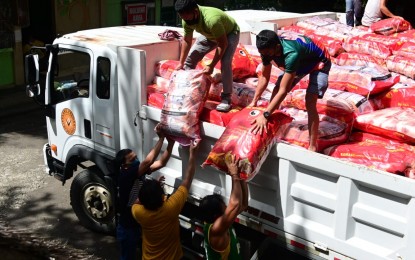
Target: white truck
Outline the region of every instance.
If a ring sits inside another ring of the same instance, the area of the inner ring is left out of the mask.
[[[136,151],[141,160],[153,146],[157,138],[153,130],[160,118],[160,109],[148,106],[146,88],[153,80],[155,62],[167,59],[178,60],[180,42],[160,40],[158,34],[167,29],[177,30],[182,33],[181,28],[157,26],[126,26],[80,31],[62,36],[46,47],[48,66],[44,88],[39,85],[39,63],[35,54],[26,56],[27,89],[30,96],[38,96],[44,89],[48,140],[43,149],[45,160],[49,173],[64,183],[73,176],[70,193],[72,207],[82,224],[95,231],[110,232],[114,229],[114,186],[113,177],[117,174],[112,165],[115,154],[120,149],[129,147]],[[278,256],[265,253],[273,249],[272,245],[283,245],[287,248],[311,259],[328,259],[332,260],[355,259],[371,260],[376,259],[415,259],[415,184],[414,180],[343,161],[283,143],[277,143],[262,166],[260,171],[249,183],[249,208],[238,217],[241,240],[245,241],[246,259],[272,259]],[[214,193],[221,194],[227,202],[230,194],[231,180],[227,175],[210,167],[204,168],[198,167],[190,192],[187,204],[181,215],[181,225],[190,232],[191,240],[200,241],[201,232],[197,208],[199,200],[206,195]],[[238,20],[241,28],[240,43],[255,44],[253,34],[261,29],[293,24],[300,19],[316,15],[337,18],[337,14],[328,12],[305,15],[264,11],[242,10],[228,12]],[[175,144],[172,157],[165,168],[153,174],[154,179],[164,174],[166,180],[166,189],[169,194],[179,185],[187,162],[187,153],[179,146]],[[201,165],[225,128],[202,121],[201,128],[203,141],[196,164]],[[194,249],[203,258],[203,251]],[[78,167],[84,168],[80,173]]]

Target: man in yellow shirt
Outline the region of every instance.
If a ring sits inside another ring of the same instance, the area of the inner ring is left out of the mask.
[[[142,227],[143,242],[142,247],[142,259],[157,259],[170,260],[181,259],[183,255],[180,239],[179,215],[186,201],[188,194],[195,172],[195,164],[196,152],[199,144],[196,141],[191,143],[190,148],[189,163],[182,182],[178,189],[166,200],[164,191],[160,184],[157,180],[146,180],[139,192],[139,198],[140,204],[134,204],[132,208],[132,213],[134,218]]]

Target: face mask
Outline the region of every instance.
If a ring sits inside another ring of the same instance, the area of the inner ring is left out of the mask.
[[[133,168],[134,166],[134,168],[138,166],[140,163],[141,162],[137,159],[134,160],[134,161],[130,163],[130,168]]]

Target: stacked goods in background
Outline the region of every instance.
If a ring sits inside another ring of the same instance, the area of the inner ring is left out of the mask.
[[[393,18],[381,20],[370,27],[350,27],[329,18],[312,17],[279,29],[278,36],[289,38],[296,34],[302,34],[322,43],[329,51],[333,63],[329,76],[329,88],[323,98],[318,100],[317,106],[320,118],[318,145],[318,151],[327,155],[388,172],[414,178],[415,164],[415,86],[415,31],[407,21]],[[233,63],[234,79],[232,101],[233,109],[227,113],[216,111],[215,107],[220,100],[222,85],[220,74],[220,63],[215,67],[206,101],[202,110],[200,120],[226,127],[235,115],[250,103],[254,95],[262,65],[260,56],[255,46],[239,44]],[[306,148],[308,144],[307,115],[304,98],[309,79],[305,76],[291,91],[279,108],[294,119],[279,133],[278,140]],[[156,64],[156,76],[152,85],[148,86],[148,104],[162,109],[172,73],[178,61],[161,61]],[[264,108],[268,105],[276,80],[284,72],[273,66],[269,85],[257,105]],[[213,56],[213,51],[201,61],[199,69],[210,62]]]

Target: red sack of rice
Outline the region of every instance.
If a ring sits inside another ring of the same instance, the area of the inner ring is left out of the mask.
[[[217,141],[202,166],[204,167],[209,165],[225,172],[228,171],[225,160],[229,160],[231,155],[235,155],[239,162],[238,167],[241,178],[247,181],[251,180],[258,172],[262,164],[265,160],[269,153],[271,148],[279,138],[281,132],[284,132],[285,128],[292,119],[289,115],[277,110],[271,116],[268,121],[267,128],[267,133],[259,134],[254,134],[250,132],[252,126],[251,122],[265,111],[265,108],[261,108],[247,107],[238,112],[230,121],[222,135]]]
[[[321,27],[329,25],[335,23],[336,21],[330,18],[323,18],[316,16],[308,18],[307,18],[296,23],[297,26],[301,27],[315,31],[315,30],[319,30]]]
[[[407,21],[403,19],[399,18],[386,18],[374,23],[370,26],[370,30],[378,34],[386,35],[390,35],[395,33],[412,29],[411,24]]]
[[[203,121],[211,123],[217,125],[226,127],[234,115],[242,109],[239,107],[234,107],[228,112],[221,112],[216,110],[216,107],[220,102],[215,101],[207,100],[202,111],[200,118]]]
[[[166,92],[161,91],[159,86],[155,84],[152,84],[147,86],[147,104],[150,106],[155,107],[160,109],[163,107],[165,98],[164,93]]]
[[[389,89],[395,84],[399,81],[399,77],[393,77],[390,72],[382,67],[370,67],[348,66],[341,66],[333,65],[330,71],[328,81],[329,79],[329,88],[340,89],[344,88],[347,91],[359,94],[365,96],[369,94],[376,94],[385,91]]]
[[[208,99],[214,101],[221,101],[221,95],[223,88],[223,86],[222,82],[217,82],[219,83],[212,82],[210,87],[208,95]]]
[[[162,108],[164,104],[165,98],[164,94],[160,93],[152,93],[148,95],[148,99],[147,101],[148,105],[157,108],[162,109]]]
[[[371,99],[371,103],[377,108],[375,109],[381,109],[393,107],[404,107],[415,108],[415,81],[411,84],[407,84],[399,82],[393,86],[390,90],[375,97]]]
[[[317,110],[323,112],[322,114],[325,114],[333,109],[324,112],[324,108],[329,106],[336,109],[337,113],[328,116],[335,117],[344,114],[353,114],[356,116],[362,114],[370,113],[376,110],[376,107],[363,96],[355,93],[334,89],[329,88],[324,95],[323,98],[317,100]],[[286,99],[282,103],[283,106],[290,107],[294,107],[302,110],[306,110],[305,101],[306,89],[301,90],[295,90],[288,94]]]
[[[155,76],[153,79],[153,83],[157,86],[158,90],[156,91],[163,93],[167,92],[170,84],[170,80],[162,77],[160,76]]]
[[[255,66],[258,66],[258,64],[262,63],[261,55],[260,54],[256,46],[252,45],[243,45],[243,46],[251,58],[254,63]]]
[[[318,99],[316,104],[318,113],[332,117],[349,124],[353,122],[355,115],[354,116],[355,110],[354,105],[347,101],[343,99],[339,98],[331,98],[328,96],[324,95],[322,99]],[[306,89],[298,89],[289,93],[286,97],[281,104],[281,107],[293,107],[302,110],[306,110],[305,101]],[[329,89],[325,92],[329,91]]]
[[[392,56],[387,58],[386,61],[387,68],[391,71],[404,75],[413,79],[415,79],[415,60],[406,57],[394,55]]]
[[[392,51],[400,48],[400,47],[403,43],[398,39],[393,37],[382,35],[377,34],[373,33],[369,33],[359,36],[363,39],[364,39],[378,43],[384,44],[385,45]]]
[[[155,64],[155,71],[156,75],[162,77],[166,79],[170,79],[171,75],[175,70],[179,63],[179,61],[171,60],[161,60]]]
[[[271,83],[275,84],[277,81],[279,76],[283,74],[285,72],[275,66],[271,65],[271,70],[269,83]],[[256,71],[256,75],[259,77],[263,76],[262,75],[262,70],[263,66],[262,62],[257,66]]]
[[[322,45],[326,48],[330,55],[330,56],[335,57],[340,54],[344,52],[345,52],[345,50],[342,45],[342,40],[336,39],[332,37],[329,36],[319,35],[315,33],[312,33],[307,35],[308,36],[314,41],[318,41],[322,43]]]
[[[293,25],[289,26],[285,26],[283,27],[279,30],[277,31],[290,31],[298,33],[303,35],[307,35],[313,32],[314,32],[314,30],[308,29],[296,25]]]
[[[174,138],[183,145],[189,145],[192,139],[200,139],[200,134],[199,117],[204,105],[211,82],[206,75],[200,70],[177,70],[179,71],[174,71],[171,77],[171,81],[161,113],[160,123],[165,133],[178,138]]]
[[[406,42],[397,50],[392,51],[393,54],[396,55],[406,57],[412,60],[415,60],[415,42]]]
[[[245,107],[249,105],[252,101],[255,94],[256,88],[248,86],[248,85],[241,83],[233,82],[233,88],[231,100],[232,105],[236,106]],[[266,90],[261,94],[260,100],[266,101],[269,102],[271,97],[272,93]]]
[[[410,29],[412,30],[409,30],[393,34],[393,35],[390,36],[393,37],[400,39],[398,40],[402,42],[407,42],[407,41],[411,42],[415,42],[415,31],[414,29]]]
[[[233,80],[236,80],[255,75],[256,64],[250,56],[247,51],[243,46],[243,45],[239,43],[236,49],[233,57],[232,64]],[[214,57],[216,50],[213,50],[204,56],[200,64],[203,66],[210,64]],[[218,62],[215,67],[216,69],[221,70],[221,64],[222,63]]]
[[[343,144],[333,146],[324,150],[324,154],[337,158],[358,164],[364,165],[368,167],[385,171],[392,173],[402,174],[415,160],[415,150],[413,146],[383,138],[369,133],[355,132],[351,136],[348,142]]]
[[[386,39],[385,42],[374,41],[373,39],[362,38],[366,35],[360,36],[355,36],[347,38],[343,44],[343,48],[348,52],[355,53],[360,53],[372,55],[373,57],[381,59],[385,59],[392,54],[391,49],[386,43]]]
[[[321,152],[326,148],[333,145],[342,143],[346,141],[348,137],[349,133],[351,129],[347,124],[341,121],[326,115],[319,114],[319,124],[317,144],[318,150],[316,151]],[[309,144],[308,116],[306,111],[293,108],[287,108],[282,110],[294,118],[285,131],[280,139],[301,147],[308,148]]]
[[[360,115],[355,119],[354,127],[362,131],[379,135],[395,140],[408,143],[413,144],[415,143],[415,109],[409,108],[394,107],[392,108],[387,108],[375,111],[371,113]]]
[[[340,66],[355,66],[374,67],[381,66],[385,65],[384,60],[379,59],[375,58],[368,54],[358,53],[351,53],[346,52],[339,54],[334,60],[335,64],[339,65]]]

